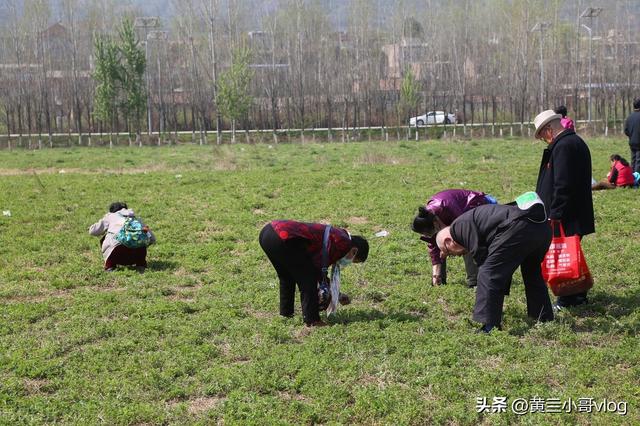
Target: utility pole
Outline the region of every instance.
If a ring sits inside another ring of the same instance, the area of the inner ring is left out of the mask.
[[[589,35],[589,53],[588,76],[588,122],[591,123],[592,117],[592,101],[591,97],[592,81],[592,55],[593,51],[592,46],[593,38],[592,36],[593,18],[597,18],[604,9],[597,7],[589,7],[584,10],[580,16],[580,18],[590,18],[590,27],[584,24],[580,25],[587,30]]]
[[[145,63],[149,62],[148,61],[148,29],[158,28],[160,20],[159,17],[136,17],[134,23],[134,27],[144,29],[145,57]],[[146,67],[145,72],[145,79],[147,94],[147,102],[148,134],[151,138],[152,127],[150,97],[150,92],[148,71],[148,67]]]
[[[589,51],[588,74],[588,121],[591,122],[591,105],[592,107],[591,99],[591,95],[592,79],[591,81],[592,73],[592,32],[591,28],[583,24],[581,26],[587,30],[589,34]]]
[[[162,136],[164,129],[164,125],[165,117],[163,100],[162,93],[162,78],[160,62],[160,49],[157,49],[156,60],[157,60],[158,80],[158,99],[160,103],[159,129],[158,144],[160,146]],[[166,41],[168,38],[168,31],[150,31],[147,36],[147,41],[155,40],[160,41]],[[151,115],[149,112],[149,123],[151,123]],[[151,133],[151,124],[149,124],[149,133]],[[150,98],[150,93],[149,92],[148,99]]]
[[[530,32],[540,32],[540,95],[540,110],[544,109],[544,91],[545,87],[544,76],[544,62],[543,53],[544,35],[544,31],[550,28],[551,24],[545,21],[546,22],[539,22],[532,28]]]

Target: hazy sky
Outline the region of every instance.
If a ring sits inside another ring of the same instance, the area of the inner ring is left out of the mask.
[[[393,15],[402,4],[407,11],[415,11],[414,16],[422,16],[430,8],[437,8],[442,4],[458,4],[464,8],[465,0],[366,0],[365,4],[374,10],[380,21]],[[180,14],[181,10],[176,10],[176,4],[180,4],[181,0],[77,0],[79,5],[78,15],[82,15],[82,5],[91,2],[109,1],[120,5],[122,9],[131,8],[140,9],[145,16],[161,16],[165,22],[169,22],[172,16]],[[309,3],[320,4],[327,12],[337,29],[344,29],[354,0],[304,0]],[[248,27],[254,27],[259,30],[260,12],[276,8],[287,0],[235,0],[243,9],[257,11],[249,16],[254,22],[244,23]],[[561,15],[562,19],[575,22],[577,11],[592,3],[588,0],[564,0],[561,4],[562,8]],[[0,24],[5,24],[8,14],[8,5],[13,4],[20,8],[23,4],[23,0],[0,0]],[[52,12],[51,22],[63,21],[62,6],[63,0],[49,0]],[[640,14],[640,0],[627,0],[623,2],[618,1],[614,3],[624,4],[628,9],[626,18]],[[609,6],[615,2],[600,1],[600,5],[606,9],[599,19],[603,23],[607,20],[614,20]],[[222,13],[226,8],[227,0],[216,0]],[[485,2],[493,0],[471,0],[475,2]],[[201,0],[193,0],[196,4]]]

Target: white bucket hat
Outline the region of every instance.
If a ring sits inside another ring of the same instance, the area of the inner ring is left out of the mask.
[[[534,120],[535,132],[534,137],[537,139],[539,136],[539,132],[549,123],[554,120],[563,118],[561,114],[557,114],[552,110],[545,110],[536,116]]]

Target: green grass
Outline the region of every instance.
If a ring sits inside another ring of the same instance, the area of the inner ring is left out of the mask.
[[[595,280],[590,304],[561,313],[555,322],[541,325],[527,320],[521,276],[516,272],[511,296],[506,299],[504,330],[488,336],[473,334],[477,325],[470,321],[475,294],[464,286],[463,259],[451,260],[448,286],[432,287],[426,247],[408,228],[418,205],[440,189],[460,187],[482,190],[505,202],[534,187],[543,145],[532,140],[504,140],[255,145],[61,149],[36,151],[0,151],[0,210],[11,210],[12,217],[0,216],[0,424],[352,424],[639,424],[640,383],[640,331],[639,190],[604,191],[594,194],[597,233],[584,238],[584,249]],[[331,327],[309,330],[302,325],[299,307],[294,320],[277,316],[278,291],[275,273],[256,241],[262,224],[275,218],[327,221],[371,238],[370,260],[344,270],[343,285],[355,302],[339,311]],[[124,199],[155,231],[159,244],[150,248],[150,267],[143,276],[128,270],[104,274],[97,239],[89,236],[86,228],[102,216],[109,202]],[[479,414],[476,409],[476,397],[514,397],[627,401],[627,416],[612,413],[528,414]],[[624,139],[590,139],[595,178],[605,177],[610,153],[628,154]],[[374,231],[389,230],[387,238],[373,238]]]

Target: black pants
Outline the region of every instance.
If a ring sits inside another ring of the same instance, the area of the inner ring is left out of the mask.
[[[507,228],[499,232],[490,246],[488,257],[479,268],[476,295],[476,301],[473,316],[474,320],[483,324],[494,325],[501,325],[504,296],[509,293],[512,275],[520,265],[525,288],[528,316],[541,321],[549,321],[553,319],[553,312],[546,284],[543,279],[541,271],[541,263],[548,249],[552,235],[550,226],[546,223],[536,224],[525,219],[521,219],[514,222]]]
[[[630,165],[634,173],[635,172],[640,172],[640,146],[630,145],[630,150],[631,154],[630,161]]]
[[[467,286],[472,287],[476,287],[477,283],[478,268],[474,261],[472,256],[469,253],[463,256],[465,266]]]
[[[317,290],[318,272],[312,261],[311,257],[307,252],[304,240],[298,239],[282,240],[269,223],[260,231],[259,242],[276,271],[279,279],[280,289],[280,316],[292,317],[294,313],[295,286],[297,282],[300,293],[304,323],[309,324],[320,320],[318,302],[318,294]]]
[[[477,283],[478,268],[470,254],[463,255],[466,273],[466,280],[468,287],[475,287]],[[446,259],[443,259],[441,265],[440,280],[441,284],[447,284],[447,263]]]

